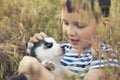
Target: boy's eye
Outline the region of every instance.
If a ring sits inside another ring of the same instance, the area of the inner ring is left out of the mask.
[[[75,25],[79,28],[83,28],[87,27],[87,24],[81,23],[76,23]]]

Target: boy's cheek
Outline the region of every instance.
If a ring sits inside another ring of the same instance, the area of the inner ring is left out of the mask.
[[[67,34],[67,30],[64,28],[61,30],[63,31],[63,35],[66,35]]]

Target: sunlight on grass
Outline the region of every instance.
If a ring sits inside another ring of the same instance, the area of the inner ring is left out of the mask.
[[[21,58],[25,55],[26,55],[26,43],[32,35],[33,36],[37,31],[38,33],[42,31],[48,34],[48,36],[52,36],[53,37],[58,41],[63,42],[61,41],[65,41],[64,36],[62,36],[61,21],[60,16],[61,18],[61,7],[60,0],[28,0],[0,0],[0,80],[5,77],[14,74],[14,73],[17,69],[17,67]],[[110,9],[110,15],[109,20],[105,20],[102,18],[99,24],[98,29],[98,38],[102,41],[112,46],[113,49],[117,49],[120,53],[120,33],[119,35],[120,27],[120,20],[119,16],[120,12],[120,1],[118,0],[110,0],[112,1],[112,5]],[[106,69],[110,74],[112,76],[116,77],[117,80],[117,75],[113,75],[115,70],[115,69],[106,68]],[[116,71],[120,72],[119,70]]]

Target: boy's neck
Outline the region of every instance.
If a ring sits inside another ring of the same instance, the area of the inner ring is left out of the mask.
[[[87,50],[91,48],[91,44],[90,43],[87,47],[81,48],[79,50],[71,47],[71,50],[78,51],[78,52],[82,52]]]

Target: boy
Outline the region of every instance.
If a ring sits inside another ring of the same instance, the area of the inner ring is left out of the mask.
[[[98,46],[96,46],[92,43],[95,42],[96,44],[96,31],[98,20],[98,16],[96,12],[94,11],[94,7],[92,10],[91,8],[89,0],[62,0],[62,25],[63,33],[69,43],[68,44],[64,44],[63,42],[63,46],[65,46],[65,54],[63,58],[61,60],[61,65],[62,65],[67,68],[71,71],[76,74],[81,73],[79,76],[83,79],[86,80],[98,80],[102,78],[102,80],[105,80],[107,76],[105,76],[106,73],[104,67],[107,63],[103,55],[100,56],[100,52],[101,50],[106,53],[115,58],[111,61],[111,59],[107,60],[110,64],[110,66],[119,66],[118,62],[116,58],[116,52],[104,44],[98,44]],[[21,60],[19,68],[19,74],[26,73],[24,74],[29,74],[28,80],[57,80],[61,79],[55,76],[37,61],[35,58],[26,56]],[[30,42],[36,42],[39,40],[43,39],[48,36],[43,32],[39,33],[36,33],[32,38],[31,36]],[[36,77],[32,77],[34,76],[33,73],[34,73]],[[100,49],[95,47],[98,47],[99,45]],[[31,68],[32,70],[32,71],[30,70]],[[101,57],[96,57],[99,56]],[[36,79],[33,79],[34,78]]]

